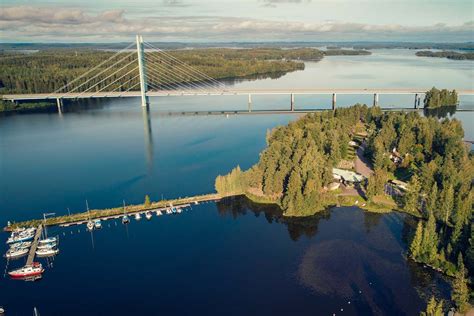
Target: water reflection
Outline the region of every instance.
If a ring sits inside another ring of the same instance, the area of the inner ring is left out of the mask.
[[[322,219],[329,220],[331,212],[328,210],[323,211],[313,216],[302,218],[287,218],[282,216],[282,211],[278,206],[267,204],[259,204],[253,202],[244,196],[227,198],[216,203],[219,215],[231,215],[235,220],[240,216],[247,215],[249,212],[253,213],[257,217],[263,215],[268,223],[279,223],[287,226],[289,237],[294,241],[298,241],[303,236],[313,238],[318,232],[318,227],[319,223]]]
[[[145,145],[145,153],[148,173],[150,173],[153,167],[153,144],[152,131],[150,113],[149,107],[142,107],[142,111],[144,127]]]
[[[441,107],[430,109],[427,108],[423,110],[424,115],[428,117],[435,117],[439,119],[448,117],[453,116],[456,112],[456,106],[441,106]]]

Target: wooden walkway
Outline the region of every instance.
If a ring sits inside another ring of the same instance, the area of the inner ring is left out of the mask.
[[[40,238],[42,233],[43,227],[43,225],[39,225],[36,231],[36,233],[30,249],[26,264],[26,266],[32,265],[33,262],[36,254],[36,252]]]

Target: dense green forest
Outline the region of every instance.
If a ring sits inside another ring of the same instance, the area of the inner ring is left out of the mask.
[[[323,209],[329,205],[335,204],[334,194],[327,190],[327,185],[333,181],[332,168],[349,154],[349,142],[355,132],[354,126],[371,111],[365,106],[358,105],[350,108],[340,109],[307,115],[302,118],[283,127],[279,127],[268,133],[267,138],[268,147],[261,153],[259,162],[251,168],[243,173],[238,166],[227,175],[216,177],[216,190],[223,194],[236,193],[244,193],[251,196],[255,199],[278,203],[284,211],[285,216],[307,216]]]
[[[452,51],[443,51],[439,52],[427,51],[418,51],[415,56],[426,57],[431,57],[446,58],[456,60],[474,60],[474,53],[468,52],[470,53],[463,53]]]
[[[472,219],[473,212],[474,192],[472,185],[474,178],[474,158],[463,141],[464,133],[460,122],[455,119],[438,120],[431,117],[422,117],[416,112],[390,112],[382,113],[380,108],[357,105],[350,108],[311,114],[272,131],[267,134],[267,148],[261,153],[259,162],[246,171],[236,168],[226,175],[217,177],[215,185],[218,192],[224,194],[244,194],[257,201],[277,203],[283,210],[285,216],[307,216],[335,204],[334,193],[327,190],[327,185],[333,181],[331,168],[348,155],[348,142],[354,137],[356,124],[364,123],[367,133],[365,154],[372,160],[374,172],[363,188],[368,203],[377,196],[387,196],[385,188],[389,179],[397,178],[408,182],[408,190],[402,194],[393,196],[398,205],[398,209],[420,219],[410,247],[410,255],[415,261],[424,263],[451,276],[456,276],[454,282],[453,299],[459,311],[466,308],[468,271],[474,271],[474,243]],[[397,163],[392,160],[394,154],[401,158]]]
[[[439,90],[434,87],[426,92],[424,100],[424,107],[428,109],[438,108],[444,106],[457,106],[458,102],[458,93],[454,90],[450,91],[446,89]]]

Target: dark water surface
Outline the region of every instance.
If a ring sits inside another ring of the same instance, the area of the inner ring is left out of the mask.
[[[82,227],[55,229],[49,233],[61,235],[60,252],[39,282],[19,282],[0,277],[0,305],[6,307],[9,315],[30,315],[35,305],[43,315],[261,314],[308,315],[414,315],[425,306],[426,297],[433,292],[447,299],[450,287],[439,276],[406,260],[407,237],[413,224],[409,218],[396,213],[383,215],[367,214],[356,208],[336,208],[303,221],[289,222],[280,218],[277,210],[252,204],[243,199],[198,205],[180,215],[155,217],[149,222],[133,220],[126,229],[120,222],[104,221],[104,228],[91,235]],[[213,192],[215,176],[225,173],[238,164],[245,170],[258,160],[258,154],[264,148],[266,131],[295,119],[298,115],[220,116],[166,116],[169,110],[186,110],[247,109],[247,96],[152,98],[150,113],[141,110],[138,99],[120,99],[80,103],[66,108],[64,114],[49,113],[0,116],[0,223],[41,217],[44,212],[67,214],[67,207],[73,212],[84,211],[86,198],[92,208],[103,208],[121,205],[123,198],[128,203],[142,203],[146,193],[154,200]],[[405,51],[380,51],[369,57],[355,56],[328,58],[317,64],[308,64],[305,71],[292,73],[279,78],[235,83],[237,87],[276,88],[284,86],[319,87],[394,87],[433,86],[472,89],[472,62],[414,58]],[[254,96],[254,108],[289,108],[289,96]],[[330,96],[296,96],[297,107],[330,107]],[[467,139],[474,140],[474,112],[446,113],[462,120]],[[385,106],[412,106],[412,97],[382,95],[380,101]],[[368,96],[340,96],[338,106],[371,101]],[[462,97],[461,107],[473,108],[473,99]],[[0,251],[4,253],[7,234],[1,234]],[[7,264],[9,269],[21,265],[23,260]],[[411,69],[409,80],[400,75]],[[7,263],[2,257],[2,272]]]

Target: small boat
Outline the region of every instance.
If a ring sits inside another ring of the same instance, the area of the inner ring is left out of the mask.
[[[28,241],[34,238],[34,233],[26,232],[26,231],[19,234],[12,234],[12,236],[7,239],[7,244],[11,244],[21,242]]]
[[[94,222],[90,220],[89,220],[86,225],[88,230],[91,231],[94,229]]]
[[[177,213],[177,209],[175,207],[171,206],[171,211],[174,215],[175,214]]]
[[[17,248],[27,248],[31,246],[32,242],[30,241],[24,241],[26,242],[22,242],[14,243],[9,245],[10,249]]]
[[[101,229],[102,227],[101,221],[100,219],[96,219],[94,222],[94,228],[97,229]]]
[[[182,213],[183,210],[180,208],[178,208],[176,209],[177,213]]]
[[[0,316],[3,316],[5,312],[5,309],[2,307],[0,307]]]
[[[194,201],[194,204],[197,205],[200,203],[198,201]]]
[[[146,211],[145,214],[146,219],[149,220],[152,218],[152,213],[150,211]]]
[[[46,244],[57,243],[57,237],[50,237],[45,239],[39,240],[39,244]]]
[[[122,218],[122,223],[124,224],[128,224],[130,221],[129,217],[126,215],[125,214]]]
[[[19,258],[24,256],[28,254],[29,250],[28,248],[21,248],[17,249],[9,249],[6,253],[4,257],[10,259]]]
[[[156,211],[156,215],[159,216],[163,215],[161,211]]]
[[[135,217],[135,221],[136,219],[137,221],[141,219],[141,217],[140,213],[136,213],[134,217]]]
[[[51,248],[47,249],[39,249],[36,251],[36,255],[39,257],[46,257],[56,255],[59,253],[59,249],[55,248]]]
[[[51,249],[57,247],[57,244],[55,243],[50,243],[46,244],[42,244],[37,246],[38,251],[40,249]]]
[[[170,209],[166,209],[166,214],[172,214],[172,211]]]
[[[22,268],[10,271],[7,273],[13,278],[21,278],[35,276],[40,275],[44,272],[44,268],[42,267],[41,263],[37,262],[33,262],[31,265],[22,267]]]

